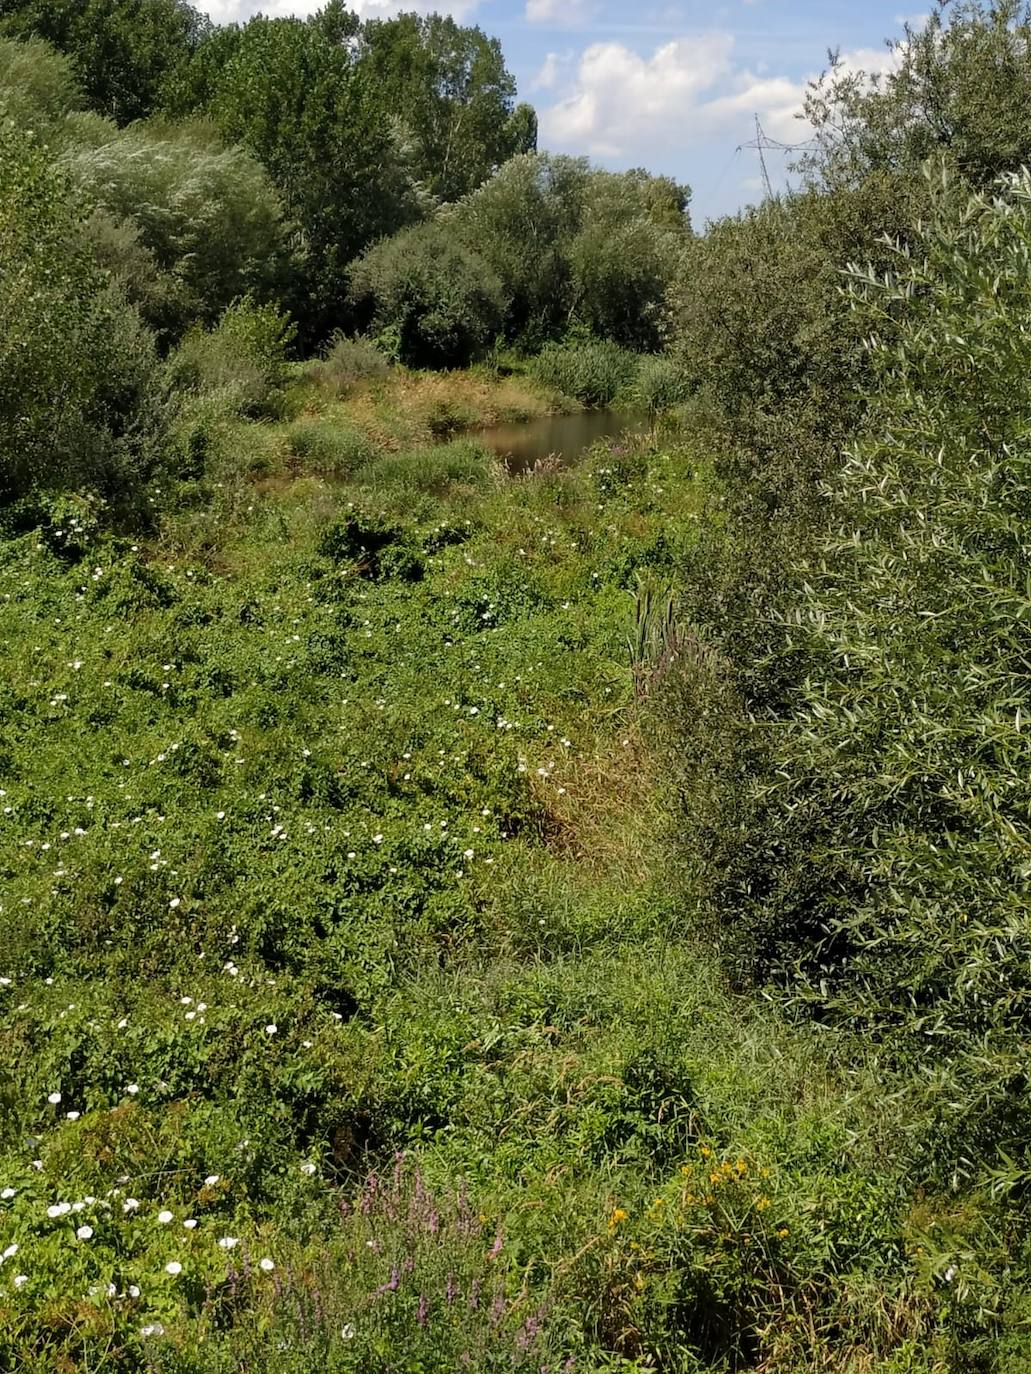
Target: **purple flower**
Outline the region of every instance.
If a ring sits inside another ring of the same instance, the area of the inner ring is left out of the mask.
[[[503,1247],[504,1239],[502,1230],[499,1228],[491,1249],[488,1253],[488,1260],[495,1260],[500,1254]]]
[[[449,1272],[447,1278],[446,1295],[447,1301],[449,1306],[453,1304],[458,1295],[458,1291],[453,1272]]]
[[[429,1312],[429,1301],[427,1297],[421,1294],[420,1296],[417,1317],[420,1327],[424,1327],[427,1323]]]
[[[400,1272],[396,1266],[392,1268],[390,1280],[375,1291],[373,1295],[375,1297],[381,1296],[387,1293],[397,1291],[400,1283]]]

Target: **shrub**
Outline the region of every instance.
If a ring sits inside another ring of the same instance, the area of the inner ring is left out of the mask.
[[[118,291],[105,285],[83,244],[65,180],[49,162],[44,150],[0,121],[0,314],[5,322],[0,344],[0,502],[9,502],[34,490],[92,489],[125,507],[134,504],[156,461],[156,442],[163,420],[153,339]]]
[[[309,418],[296,421],[290,426],[288,437],[291,450],[307,469],[336,476],[349,476],[375,456],[375,447],[365,433],[356,426],[324,419]]]
[[[652,414],[661,414],[685,402],[690,394],[690,382],[681,363],[666,355],[641,358],[630,394],[635,404]]]
[[[937,1149],[976,1158],[973,1136],[1013,1154],[1031,1147],[1012,1094],[1025,1091],[1005,1066],[1028,1032],[1028,942],[1023,913],[1030,898],[1025,835],[1029,798],[1025,517],[1031,481],[1027,419],[1031,291],[1025,265],[1031,249],[1031,176],[1010,177],[999,196],[978,196],[957,216],[948,195],[887,280],[872,270],[852,274],[857,319],[871,332],[868,422],[833,491],[834,526],[803,570],[805,598],[782,630],[809,666],[794,718],[772,735],[770,766],[743,799],[750,821],[740,828],[715,887],[730,954],[743,950],[829,1013],[888,1039],[895,1053],[943,1065],[970,1054],[962,1080],[947,1083],[955,1132],[938,1137]],[[880,329],[894,315],[898,337]]]
[[[356,296],[368,304],[376,329],[393,334],[398,359],[409,366],[463,367],[483,354],[498,332],[503,315],[504,299],[500,281],[479,255],[462,245],[451,232],[432,223],[406,231],[373,247],[351,268],[351,283]]]
[[[632,384],[637,364],[636,356],[609,341],[586,337],[547,345],[529,366],[530,373],[537,380],[588,407],[604,407],[612,404],[619,392]]]
[[[308,371],[310,376],[330,393],[341,394],[358,382],[383,378],[388,374],[390,365],[388,359],[371,340],[359,337],[350,338],[338,331],[322,359],[310,364]]]
[[[224,148],[215,134],[201,126],[166,127],[148,124],[121,131],[111,128],[107,139],[71,150],[64,156],[72,178],[89,204],[136,228],[140,242],[169,281],[163,310],[152,321],[177,337],[194,322],[213,323],[234,299],[249,294],[262,301],[277,294],[291,268],[290,230],[277,192],[257,160],[240,147]]]
[[[193,391],[224,391],[239,411],[247,415],[279,414],[284,402],[282,388],[287,378],[287,354],[294,335],[294,328],[287,315],[273,304],[258,306],[249,296],[236,301],[226,309],[214,329],[192,329],[171,357],[169,365],[171,379],[176,386]]]

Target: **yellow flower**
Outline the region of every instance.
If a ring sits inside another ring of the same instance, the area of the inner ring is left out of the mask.
[[[615,1207],[610,1215],[609,1224],[611,1229],[628,1219],[628,1214],[623,1208]]]
[[[701,1153],[704,1158],[709,1158],[712,1153],[710,1147],[706,1146],[701,1146]]]
[[[770,1201],[768,1197],[763,1196],[763,1197],[758,1198],[755,1205],[757,1210],[762,1211],[766,1210],[770,1206]]]
[[[788,1228],[784,1227],[778,1230],[777,1234],[779,1238],[786,1238],[789,1234]]]

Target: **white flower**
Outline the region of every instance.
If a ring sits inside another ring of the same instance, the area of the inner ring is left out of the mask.
[[[83,1225],[77,1229],[76,1234],[77,1238],[81,1240],[90,1240],[94,1234],[93,1228],[87,1225]]]
[[[169,905],[170,909],[174,910],[178,908],[181,904],[181,900],[178,896],[170,900]]]
[[[10,1244],[2,1253],[2,1261],[12,1258],[18,1253],[19,1247],[17,1244]]]
[[[238,1238],[226,1236],[218,1239],[218,1246],[226,1250],[234,1248],[239,1242]]]
[[[220,1176],[216,1174],[212,1174],[205,1178],[205,1185],[209,1187],[215,1186],[220,1180]]]
[[[0,1191],[0,1200],[9,1200],[16,1195],[16,1190],[11,1187],[6,1187]]]
[[[56,1091],[49,1094],[47,1100],[52,1105],[59,1105],[62,1099],[61,1092]]]
[[[301,1164],[300,1169],[301,1173],[307,1176],[313,1176],[316,1172],[316,1165],[313,1163],[308,1162]]]
[[[165,1272],[173,1276],[179,1275],[182,1271],[182,1264],[177,1261],[171,1261],[165,1265]]]
[[[47,1215],[52,1219],[67,1215],[72,1209],[71,1204],[64,1202],[52,1205],[47,1208]]]
[[[125,1090],[128,1095],[133,1096],[137,1095],[140,1090],[138,1085],[134,1083],[127,1085]]]
[[[154,1335],[160,1336],[164,1334],[164,1326],[159,1322],[141,1326],[141,1336],[148,1337]]]
[[[127,1291],[130,1297],[137,1300],[140,1296],[141,1290],[137,1285],[130,1285]]]
[[[172,1222],[173,1218],[173,1213],[166,1209],[159,1212],[157,1220],[162,1224],[167,1224]]]
[[[140,1204],[138,1200],[134,1198],[128,1198],[122,1205],[123,1213],[127,1214],[138,1210]]]
[[[346,1323],[341,1330],[341,1337],[345,1340],[350,1340],[354,1339],[356,1333],[354,1325],[350,1323]]]
[[[71,1111],[67,1113],[67,1120],[73,1122],[79,1120],[81,1114],[77,1111]]]
[[[195,1229],[198,1223],[196,1219],[189,1218],[183,1221],[183,1227],[188,1230]]]
[[[272,1272],[275,1268],[275,1264],[271,1259],[266,1257],[261,1259],[259,1263],[259,1268],[265,1272]]]
[[[16,1289],[22,1288],[29,1280],[27,1275],[22,1274],[16,1276],[13,1282]]]
[[[266,1035],[273,1036],[278,1033],[278,1027],[275,1023],[271,1023],[265,1026]]]

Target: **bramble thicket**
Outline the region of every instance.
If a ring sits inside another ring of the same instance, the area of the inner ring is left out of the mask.
[[[1020,1374],[1031,1361],[1029,1010],[1031,554],[1031,7],[1019,0],[940,2],[878,78],[833,63],[806,96],[811,138],[790,193],[696,228],[686,186],[542,152],[497,40],[439,15],[363,21],[336,0],[311,17],[215,26],[182,0],[8,0],[0,18],[0,1319],[0,1370],[29,1374],[431,1374],[435,1371]],[[484,445],[482,429],[603,407],[647,417],[643,430],[517,474]]]

